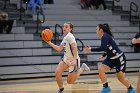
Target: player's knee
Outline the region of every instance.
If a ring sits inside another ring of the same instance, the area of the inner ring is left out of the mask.
[[[61,76],[61,74],[59,70],[55,70],[55,78],[56,80],[60,78]]]
[[[125,73],[124,73],[121,71],[117,72],[116,76],[117,74],[117,79],[120,81],[125,81],[126,80],[125,77]]]
[[[55,76],[59,74],[59,71],[57,70],[55,70]]]
[[[118,76],[117,79],[120,81],[124,81],[126,79],[122,76]]]
[[[117,78],[120,82],[124,80],[123,78]]]
[[[100,72],[104,72],[104,68],[101,66],[99,67],[98,68],[99,73]]]
[[[70,84],[74,84],[74,81],[72,80],[67,80],[67,83]]]
[[[60,80],[61,78],[61,76],[57,74],[56,76],[55,74],[55,80]]]

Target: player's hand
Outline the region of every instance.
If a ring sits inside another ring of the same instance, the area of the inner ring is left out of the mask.
[[[136,44],[136,39],[134,37],[132,40],[132,44]]]
[[[104,59],[103,55],[102,57],[101,55],[99,58],[99,61],[103,61]]]
[[[90,46],[86,46],[85,48],[84,46],[83,52],[86,53],[90,53],[91,51],[91,47]]]

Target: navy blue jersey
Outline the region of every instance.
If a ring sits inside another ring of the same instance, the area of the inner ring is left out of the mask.
[[[99,52],[100,51],[104,51],[106,54],[108,58],[110,58],[118,55],[123,52],[120,50],[112,37],[113,36],[108,35],[110,34],[105,33],[104,34],[101,39],[101,46],[100,47],[91,49],[91,51]]]

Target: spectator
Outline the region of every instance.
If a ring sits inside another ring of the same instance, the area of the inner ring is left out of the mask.
[[[13,20],[9,20],[8,15],[6,12],[0,11],[0,33],[4,33],[3,32],[5,29],[7,34],[11,33],[11,32],[13,25],[14,21]]]
[[[23,0],[23,3],[27,3],[25,2],[29,3],[30,0]]]
[[[80,4],[82,9],[86,9],[91,8],[90,0],[80,0]]]
[[[138,53],[139,51],[140,53],[140,31],[139,34],[138,32],[132,40],[132,43],[134,47],[134,52]]]
[[[107,8],[106,4],[104,0],[90,0],[90,4],[96,7],[97,10],[102,3],[104,10],[108,9]]]
[[[43,16],[44,14],[44,12],[42,7],[43,5],[43,0],[29,0],[28,7],[32,9],[32,12],[34,15],[37,14],[37,10],[38,8],[42,11],[40,11]]]
[[[54,4],[54,0],[47,0],[48,4]]]

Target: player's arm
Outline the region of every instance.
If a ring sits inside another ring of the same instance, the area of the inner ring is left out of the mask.
[[[107,54],[105,51],[99,58],[99,61],[103,61]]]
[[[59,52],[62,51],[63,47],[60,43],[59,47],[58,45],[56,45],[50,41],[48,42],[47,42],[53,49]]]
[[[77,46],[75,42],[71,43],[71,46],[73,54],[73,59],[76,60],[77,58],[78,53],[77,50],[78,52]]]
[[[72,58],[71,63],[72,67],[74,65],[76,65],[76,61],[78,53],[77,50],[78,52],[77,46],[75,42],[71,43],[70,45],[72,49],[73,59]]]
[[[140,37],[136,39],[136,43],[140,43]]]
[[[140,36],[139,38],[135,39],[137,38],[133,38],[132,40],[132,44],[135,44],[140,43]]]
[[[107,53],[105,52],[101,55],[104,57],[106,57]]]
[[[97,48],[91,48],[91,52],[97,52],[104,51],[106,49],[107,45],[110,40],[111,39],[107,36],[103,36],[101,40],[101,46]]]

